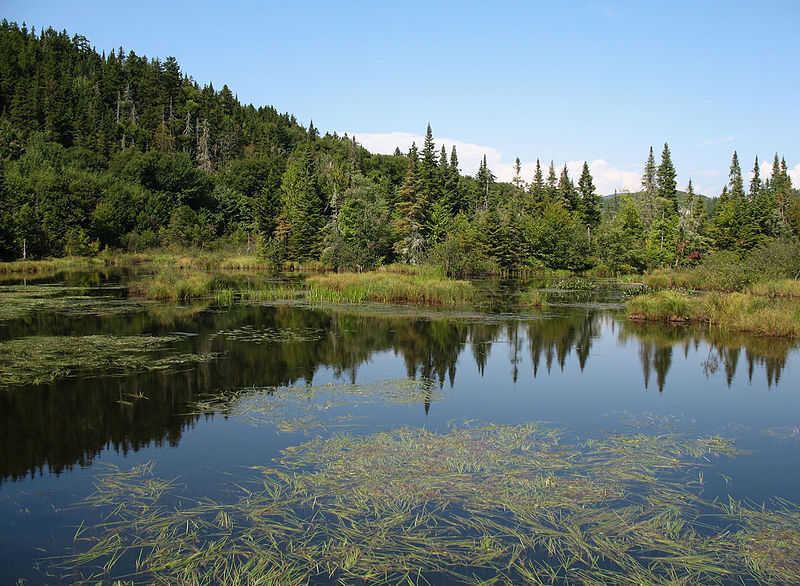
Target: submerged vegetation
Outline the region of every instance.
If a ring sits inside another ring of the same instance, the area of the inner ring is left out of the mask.
[[[175,506],[181,481],[157,479],[152,464],[100,474],[95,492],[84,504],[105,510],[105,521],[96,526],[82,525],[75,534],[76,554],[51,561],[50,569],[80,584],[117,576],[160,583],[256,583],[304,584],[309,582],[428,583],[444,579],[451,583],[509,582],[519,584],[564,584],[721,583],[734,579],[757,583],[792,584],[798,579],[800,515],[796,506],[781,501],[776,508],[702,501],[703,465],[711,457],[737,455],[731,443],[718,437],[690,439],[672,435],[613,435],[574,444],[564,443],[557,430],[531,423],[513,426],[453,427],[444,434],[410,427],[363,436],[341,435],[287,448],[275,466],[255,468],[261,479],[238,484],[230,501],[181,499]]]

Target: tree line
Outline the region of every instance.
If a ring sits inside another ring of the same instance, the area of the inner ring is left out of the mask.
[[[364,269],[388,262],[437,263],[451,275],[519,271],[546,267],[579,270],[600,266],[614,272],[695,263],[714,250],[746,251],[775,239],[796,239],[800,231],[800,205],[784,161],[776,155],[771,176],[761,181],[757,160],[747,191],[735,152],[728,185],[716,202],[695,194],[690,182],[685,191],[678,191],[670,151],[665,143],[658,165],[651,148],[644,168],[641,192],[604,198],[598,195],[587,163],[575,184],[565,165],[558,171],[552,161],[545,171],[538,160],[533,178],[523,180],[518,158],[512,183],[498,182],[484,159],[474,176],[460,174],[457,149],[436,146],[429,124],[423,144],[389,156],[369,153],[353,137],[319,133],[312,122],[305,128],[294,116],[268,108],[241,104],[228,87],[201,86],[181,70],[175,58],[150,59],[120,48],[98,54],[84,37],[48,29],[40,32],[4,20],[0,25],[0,260],[68,254],[91,254],[106,247],[135,251],[158,246],[246,246],[274,262],[321,260],[333,268]]]

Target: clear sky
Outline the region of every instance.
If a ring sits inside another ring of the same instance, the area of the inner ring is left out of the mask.
[[[98,52],[118,47],[151,57],[175,56],[184,71],[201,84],[228,85],[242,102],[274,106],[325,132],[347,132],[372,151],[391,152],[399,145],[404,151],[431,124],[438,145],[458,144],[462,172],[473,174],[484,152],[494,174],[509,180],[515,157],[522,159],[523,179],[530,180],[535,160],[569,166],[576,181],[579,164],[588,160],[600,192],[636,187],[651,144],[658,158],[664,143],[668,141],[681,189],[690,177],[698,191],[716,196],[726,181],[733,150],[737,150],[745,172],[752,168],[754,156],[770,164],[776,151],[787,160],[796,187],[800,182],[800,79],[796,70],[800,49],[800,1],[689,1],[653,2],[609,0],[527,2],[315,1],[252,2],[160,1],[116,2],[4,0],[0,16],[38,28],[50,26],[86,36]]]

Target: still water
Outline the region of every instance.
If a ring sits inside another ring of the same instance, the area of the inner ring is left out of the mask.
[[[487,483],[485,499],[506,498],[518,485],[502,479],[525,477],[535,493],[581,500],[581,512],[601,502],[610,516],[658,499],[647,492],[656,479],[685,487],[703,502],[676,514],[692,539],[732,534],[747,524],[709,512],[716,502],[787,503],[789,541],[798,537],[796,502],[800,502],[800,352],[795,341],[732,335],[699,327],[634,324],[624,319],[619,290],[603,290],[587,297],[553,292],[551,305],[540,313],[515,310],[513,283],[480,283],[484,296],[477,306],[460,310],[312,305],[296,299],[222,305],[208,301],[178,306],[126,298],[123,275],[62,275],[50,282],[0,284],[0,361],[16,373],[0,383],[0,583],[70,583],[98,575],[98,580],[170,581],[180,574],[149,574],[140,554],[125,554],[103,571],[110,556],[89,561],[70,558],[110,535],[103,523],[139,552],[153,545],[130,520],[156,510],[130,487],[109,496],[111,481],[171,481],[158,501],[161,516],[213,502],[218,509],[192,513],[226,527],[225,543],[244,538],[228,525],[261,527],[253,512],[241,508],[257,484],[308,496],[272,512],[267,533],[278,534],[289,516],[309,521],[302,529],[310,547],[329,539],[314,556],[328,555],[335,561],[317,568],[300,567],[303,556],[290,538],[276,540],[285,564],[275,582],[467,582],[502,575],[505,580],[524,583],[526,569],[549,564],[554,582],[588,582],[586,575],[615,580],[613,571],[631,573],[613,554],[594,560],[555,539],[512,544],[493,526],[529,527],[515,500],[480,505],[470,482]],[[635,465],[653,474],[652,481],[609,479],[601,498],[586,496],[601,484],[603,466],[625,468],[616,447],[587,456],[591,442],[642,442],[634,437],[679,438],[687,441],[718,436],[733,443],[737,453],[691,454],[668,470],[650,461]],[[334,553],[332,532],[322,537],[307,528],[368,527],[379,512],[341,521],[349,492],[382,479],[366,497],[377,512],[382,506],[410,515],[401,533],[426,521],[417,545],[426,551],[444,544],[436,558],[411,553],[382,525],[393,557],[382,558],[361,543],[362,533],[336,533],[336,544],[353,543]],[[27,376],[49,356],[40,352],[47,344],[79,346],[82,340],[164,338],[159,347],[145,351],[146,360],[119,365],[117,355],[106,354],[47,376]],[[762,574],[747,575],[748,568],[775,550],[742,552],[747,540],[724,543],[738,561],[729,570],[702,572],[688,562],[675,573],[702,581],[791,583],[792,565]],[[193,552],[219,541],[219,535],[183,511],[187,535],[191,526]],[[538,503],[538,510],[559,511],[547,521],[536,521],[558,533],[559,521],[577,513],[567,502]],[[336,472],[301,489],[287,474]],[[469,466],[460,461],[442,477],[442,462],[469,445]],[[493,429],[527,437],[508,454]],[[473,550],[459,557],[469,538],[499,561],[483,561]],[[566,459],[557,465],[521,462],[520,454]],[[458,531],[440,529],[453,519],[483,519]],[[633,558],[650,560],[652,545],[631,544]],[[346,467],[370,452],[373,473]],[[405,448],[425,444],[427,454],[436,453],[436,464]],[[243,520],[219,521],[222,507]],[[352,452],[342,451],[341,441],[361,441]],[[224,581],[205,566],[206,582]],[[178,540],[174,530],[151,539]],[[161,553],[175,557],[191,556],[181,549]],[[27,359],[11,358],[26,343]],[[557,493],[569,478],[571,493]],[[668,577],[670,570],[657,567],[656,574]]]

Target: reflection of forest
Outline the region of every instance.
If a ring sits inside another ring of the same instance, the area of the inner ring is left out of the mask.
[[[429,314],[397,316],[389,313],[312,309],[279,305],[275,306],[238,306],[226,311],[207,310],[202,306],[155,306],[142,313],[128,316],[75,318],[42,315],[4,325],[7,337],[27,335],[162,334],[178,331],[190,333],[175,351],[202,353],[222,352],[222,357],[209,363],[177,366],[174,370],[131,374],[125,376],[75,377],[47,386],[21,388],[0,393],[3,432],[0,436],[0,480],[41,472],[45,466],[56,473],[87,462],[108,447],[124,452],[152,444],[177,444],[185,427],[193,425],[197,418],[186,414],[188,404],[204,393],[256,387],[292,386],[300,382],[311,384],[319,368],[329,368],[338,376],[355,383],[359,367],[380,352],[391,352],[403,358],[408,378],[435,380],[440,387],[453,384],[458,359],[468,348],[482,377],[493,346],[500,342],[508,348],[512,379],[516,381],[527,341],[534,376],[555,366],[563,370],[569,360],[576,359],[583,370],[604,319],[616,325],[614,318],[589,309],[564,316],[521,320],[513,316],[438,318]],[[713,347],[706,368],[723,368],[731,380],[742,346],[752,374],[754,364],[766,364],[769,384],[777,383],[791,345],[785,341],[738,337],[711,337],[706,333],[624,322],[620,327],[621,339],[636,338],[640,343],[646,385],[654,371],[659,388],[663,387],[671,363],[673,347],[683,344],[686,349],[707,339]],[[297,332],[296,342],[290,335],[280,342],[266,335],[260,339],[239,339],[229,334],[247,325],[247,332]]]
[[[707,377],[721,370],[725,375],[729,387],[735,376],[743,349],[747,367],[748,380],[752,383],[755,367],[764,366],[767,385],[771,387],[778,384],[790,352],[797,347],[797,342],[787,338],[766,337],[695,326],[632,322],[626,321],[621,324],[619,335],[620,341],[637,340],[640,345],[639,352],[646,389],[654,373],[659,392],[663,390],[667,375],[672,363],[673,349],[682,347],[685,358],[691,348],[697,349],[702,342],[709,346],[708,356],[701,365]]]

